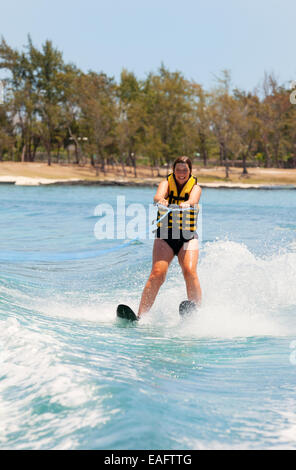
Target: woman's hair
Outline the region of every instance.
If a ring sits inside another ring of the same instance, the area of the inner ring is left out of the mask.
[[[185,156],[180,156],[174,161],[173,166],[173,171],[174,171],[176,166],[178,163],[187,164],[190,170],[190,176],[192,172],[192,163],[189,157]]]

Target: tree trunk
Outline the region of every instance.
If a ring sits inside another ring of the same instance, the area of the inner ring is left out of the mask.
[[[160,159],[157,164],[157,177],[161,177],[160,169],[161,163]]]
[[[225,178],[228,179],[229,179],[229,161],[224,147],[223,152],[224,152],[224,156],[225,172]]]
[[[243,176],[248,174],[247,167],[247,156],[244,152],[243,157],[243,170],[242,174]]]
[[[292,163],[292,168],[296,168],[296,144],[294,144],[294,153]]]
[[[33,145],[32,158],[32,162],[36,161],[35,160],[36,154],[37,149],[39,145],[39,139],[33,139]]]
[[[200,133],[200,144],[201,142],[200,150],[202,157],[204,166],[206,167],[207,165],[207,159],[208,155],[207,154],[206,143],[206,139],[204,134],[202,133]]]
[[[26,151],[27,155],[27,158],[29,162],[32,162],[32,158],[31,143],[31,137],[29,137],[28,140],[27,153]]]
[[[104,174],[106,173],[105,162],[105,158],[103,157],[100,158],[101,162],[101,172],[102,170]]]
[[[22,151],[21,158],[21,159],[22,164],[25,160],[26,150],[26,144],[24,144]]]
[[[75,156],[76,160],[75,162],[78,166],[80,162],[81,153],[81,149],[76,136],[73,134],[70,127],[68,127],[68,131],[71,139],[73,140],[75,148]]]
[[[51,146],[49,142],[46,147],[47,151],[47,156],[48,166],[51,166]]]
[[[276,167],[279,168],[281,167],[279,160],[279,147],[278,143],[275,145],[274,154]]]
[[[222,166],[224,161],[224,156],[225,158],[224,152],[223,143],[220,142],[219,145],[220,162],[221,167]]]
[[[266,157],[266,168],[270,168],[271,166],[271,162],[270,153],[268,149],[268,146],[265,142],[264,146]]]
[[[207,167],[208,154],[206,149],[204,148],[202,151],[202,155],[204,167]]]
[[[80,152],[78,146],[78,144],[75,138],[74,141],[75,151],[75,155],[76,161],[74,162],[78,165],[79,165],[80,159]]]
[[[136,157],[135,153],[131,152],[129,156],[134,170],[134,177],[137,177],[136,159]]]
[[[225,175],[226,179],[229,179],[229,165],[228,160],[225,160]]]
[[[124,159],[122,158],[120,158],[120,162],[124,177],[126,177],[126,172]]]
[[[57,153],[56,157],[57,159],[57,163],[59,163],[60,157],[60,145],[58,145],[57,148]]]

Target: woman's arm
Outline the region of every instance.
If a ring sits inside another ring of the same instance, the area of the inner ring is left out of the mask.
[[[199,185],[195,185],[192,189],[188,200],[187,201],[180,204],[180,207],[186,207],[193,206],[198,204],[201,196],[202,191]]]
[[[168,182],[169,181],[165,180],[161,182],[160,183],[156,193],[154,197],[154,201],[155,203],[159,203],[167,206],[168,205],[168,201],[165,199],[168,195],[168,186],[169,188]]]

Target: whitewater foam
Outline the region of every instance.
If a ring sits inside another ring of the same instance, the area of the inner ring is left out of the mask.
[[[149,313],[143,316],[139,324],[144,327],[153,325],[170,330],[178,329],[179,334],[189,334],[199,337],[222,337],[220,338],[259,336],[269,335],[274,336],[289,336],[296,335],[295,315],[296,311],[296,253],[292,250],[282,250],[278,253],[263,257],[256,256],[243,244],[225,240],[206,243],[203,247],[198,268],[203,294],[202,306],[197,316],[190,319],[186,322],[181,322],[178,313],[178,305],[186,296],[185,283],[176,259],[170,268],[167,280],[161,289],[153,307]],[[72,320],[111,324],[115,319],[116,307],[118,303],[126,303],[136,311],[139,303],[142,290],[149,275],[149,271],[142,271],[134,293],[129,289],[117,290],[106,297],[99,294],[71,291],[47,296],[45,291],[43,298],[12,290],[13,303],[33,310],[39,314],[51,317],[67,318]],[[4,296],[8,296],[9,288],[2,286],[1,291]]]

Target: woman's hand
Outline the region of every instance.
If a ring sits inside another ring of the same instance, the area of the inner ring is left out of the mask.
[[[168,206],[168,201],[166,199],[162,198],[161,197],[158,201],[158,204],[165,205],[163,206]]]
[[[189,208],[191,206],[189,202],[183,202],[180,204],[180,208]]]

